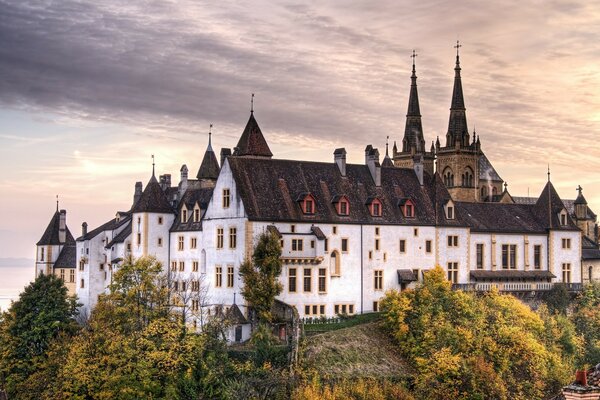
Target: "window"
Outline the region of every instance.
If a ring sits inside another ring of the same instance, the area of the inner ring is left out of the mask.
[[[177,281],[173,281],[173,290],[175,291],[179,291],[179,282]]]
[[[562,279],[563,283],[571,283],[571,264],[569,263],[563,263],[562,266]]]
[[[222,267],[217,265],[215,268],[215,287],[222,287]]]
[[[454,176],[452,171],[450,168],[446,168],[444,171],[443,176],[444,185],[450,188],[454,186]]]
[[[131,250],[131,244],[129,241],[127,244],[127,251],[130,252]]]
[[[217,232],[216,245],[217,249],[222,249],[224,244],[224,229],[222,228],[217,228],[216,231]]]
[[[230,189],[228,188],[224,188],[222,194],[222,200],[223,208],[229,208],[230,204]]]
[[[567,225],[567,215],[565,211],[563,210],[560,214],[560,224],[564,226],[565,225]]]
[[[192,261],[192,272],[198,272],[198,263],[199,265],[198,261]]]
[[[332,234],[335,234],[333,235],[337,234],[337,226],[333,226],[332,229]]]
[[[384,262],[387,261],[387,254],[388,253],[384,252],[383,257]]]
[[[292,239],[292,251],[303,251],[303,239]]]
[[[45,250],[43,247],[41,248],[40,261],[44,261],[45,255]]]
[[[344,252],[348,252],[348,239],[346,238],[342,238],[341,243],[341,251]]]
[[[104,264],[100,263],[99,266],[99,270],[103,271],[104,269]]]
[[[137,233],[137,245],[140,246],[141,244],[141,233]]]
[[[431,253],[432,251],[432,242],[431,240],[427,240],[425,243],[426,250],[425,248],[426,253]]]
[[[295,225],[291,225],[290,228],[291,233],[295,233],[296,231],[296,227]]]
[[[414,228],[413,233],[416,238],[418,235],[418,228]]]
[[[374,273],[374,289],[377,290],[382,290],[383,288],[383,270],[375,270]]]
[[[371,201],[369,205],[369,209],[371,216],[378,217],[382,216],[382,204],[380,200],[376,198]]]
[[[197,292],[200,290],[200,282],[197,280],[193,280],[191,283],[191,290]]]
[[[338,251],[336,250],[331,253],[330,258],[330,275],[333,276],[340,276],[341,273],[340,268],[340,257]]]
[[[326,237],[324,240],[324,251],[327,252],[328,250],[328,240]]]
[[[84,260],[80,260],[79,265],[79,270],[82,271],[84,270],[84,266],[85,264]]]
[[[181,281],[181,291],[185,292],[187,290],[186,286],[186,282],[185,281]]]
[[[162,247],[163,242],[161,237],[160,236],[157,240],[157,245],[160,247]]]
[[[199,208],[195,208],[193,218],[194,222],[199,222],[200,220],[200,210]]]
[[[570,249],[571,247],[571,239],[569,238],[563,238],[562,241],[562,248],[565,249]]]
[[[192,249],[196,249],[197,247],[197,239],[198,238],[194,237],[192,239],[191,237],[190,244],[190,248]]]
[[[468,188],[474,187],[473,180],[473,172],[471,168],[467,167],[465,171],[462,175],[462,186],[465,187],[470,187]]]
[[[60,278],[64,283],[65,279],[65,273],[64,269],[60,269]]]
[[[335,199],[334,197],[334,201],[336,204],[336,210],[339,216],[340,215],[345,216],[349,215],[350,209],[350,205],[348,200],[346,196],[337,197],[337,195]]]
[[[171,271],[176,271],[177,269],[177,263],[176,261],[172,261],[171,264]]]
[[[448,206],[446,209],[447,219],[454,219],[454,207],[452,206]]]
[[[373,310],[374,312],[378,312],[379,310],[379,302],[377,301],[373,301]]]
[[[320,293],[325,293],[327,292],[326,279],[326,268],[319,268],[318,287],[319,294]]]
[[[401,239],[399,242],[399,249],[400,253],[405,253],[406,251],[406,241],[405,239]]]
[[[76,270],[72,269],[70,271],[69,277],[69,281],[70,283],[74,283],[75,281],[75,271]]]
[[[305,214],[314,214],[315,210],[315,201],[312,195],[308,194],[306,195],[305,195],[300,204],[303,212]]]
[[[232,288],[234,285],[234,267],[232,266],[228,266],[227,271],[227,287]]]
[[[158,218],[158,224],[161,225],[163,224],[163,218],[164,217],[160,216]]]
[[[295,268],[291,268],[289,269],[288,280],[288,291],[291,293],[296,292],[297,282],[297,269]]]
[[[325,314],[325,305],[305,305],[304,312],[305,316],[320,316]]]
[[[453,283],[458,283],[458,263],[456,262],[449,262],[447,265],[447,276],[449,281]]]
[[[380,229],[381,228],[377,227],[375,229],[375,235],[378,236],[380,235]]]
[[[502,269],[516,269],[516,245],[502,245]]]
[[[183,272],[185,269],[185,263],[184,261],[180,261],[179,264],[179,271]]]
[[[476,244],[476,265],[477,269],[483,269],[484,259],[484,244],[480,243]]]
[[[541,245],[534,245],[534,268],[537,269],[541,269]]]
[[[84,279],[81,279],[80,282],[80,288],[84,288],[85,286],[85,284]]]
[[[447,238],[447,243],[448,247],[458,247],[458,236],[454,235],[449,235]]]
[[[310,268],[304,268],[304,275],[303,288],[304,292],[311,292],[312,282],[312,269]]]
[[[312,239],[310,243],[311,245],[311,249],[314,249],[315,247],[315,241],[313,240]]]
[[[370,261],[373,257],[373,252],[370,250],[369,249],[368,256],[368,257]]]
[[[184,250],[184,237],[182,236],[178,236],[178,250],[180,251]]]
[[[198,311],[199,309],[199,300],[193,298],[191,306],[192,311]],[[196,321],[193,322],[196,323]]]
[[[375,239],[375,250],[378,251],[380,250],[380,239]]]
[[[186,207],[184,206],[181,211],[181,221],[185,223],[188,219],[188,211]]]
[[[229,232],[229,248],[231,249],[235,249],[237,245],[237,228],[235,227],[230,227]]]

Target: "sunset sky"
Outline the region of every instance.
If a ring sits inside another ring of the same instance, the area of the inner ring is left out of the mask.
[[[453,80],[456,40],[460,39],[462,76],[469,129],[480,135],[482,147],[513,195],[538,195],[545,182],[548,162],[552,172],[552,180],[562,198],[575,198],[578,184],[593,209],[600,213],[600,151],[596,140],[600,135],[600,9],[595,2],[523,0],[508,2],[456,1],[266,1],[146,1],[0,0],[0,256],[34,258],[34,247],[55,209],[55,195],[60,194],[60,207],[67,209],[67,223],[75,236],[79,236],[83,220],[93,228],[131,206],[135,180],[146,183],[151,173],[151,154],[155,154],[157,173],[171,173],[176,184],[182,163],[195,175],[207,144],[209,123],[213,124],[213,148],[234,147],[249,116],[250,94],[255,93],[255,115],[276,158],[332,161],[335,147],[346,147],[350,162],[362,163],[367,143],[384,150],[386,137],[401,142],[409,92],[412,49],[416,49],[419,93],[426,141],[445,140]]]

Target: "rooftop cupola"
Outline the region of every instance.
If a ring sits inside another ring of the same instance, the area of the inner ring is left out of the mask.
[[[587,216],[587,204],[588,204],[585,198],[582,193],[583,190],[581,186],[579,185],[577,189],[578,191],[578,195],[575,201],[574,202],[575,212],[576,218],[581,220],[586,218]]]
[[[456,147],[458,142],[458,147],[465,147],[469,146],[469,135],[467,126],[466,113],[462,88],[461,77],[461,71],[459,55],[459,48],[462,47],[457,40],[457,43],[455,47],[457,51],[456,58],[454,85],[451,104],[448,131],[446,137],[446,147]]]
[[[253,105],[254,94],[252,94],[252,98],[251,113],[250,117],[234,151],[234,156],[240,156],[260,158],[272,158],[273,154],[270,150],[268,145],[254,116]]]

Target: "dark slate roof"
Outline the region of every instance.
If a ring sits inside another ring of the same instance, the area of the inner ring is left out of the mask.
[[[235,149],[234,155],[239,156],[247,156],[272,157],[272,154],[267,143],[255,118],[253,113],[251,113],[250,117]]]
[[[386,154],[381,165],[383,167],[394,167],[394,164],[389,156]]]
[[[502,181],[502,179],[492,165],[488,158],[482,153],[479,159],[479,179],[483,181],[487,181],[488,179],[494,181]]]
[[[212,148],[211,142],[209,136],[209,143],[204,155],[203,159],[197,174],[197,179],[210,179],[217,180],[220,170],[218,162],[215,154]]]
[[[470,274],[471,278],[475,280],[484,279],[494,279],[494,280],[506,278],[515,279],[544,279],[557,278],[550,271],[542,270],[532,270],[528,271],[512,270],[482,271],[471,271]]]
[[[461,216],[473,231],[488,232],[529,232],[546,233],[546,226],[539,221],[535,208],[535,206],[519,204],[487,203],[477,203],[457,202],[457,207],[461,212]]]
[[[280,239],[282,238],[282,235],[277,227],[273,225],[268,225],[267,227],[267,231],[273,235]]]
[[[586,236],[582,234],[582,259],[587,260],[593,260],[600,259],[600,249],[598,244]]]
[[[88,232],[84,235],[77,238],[77,241],[89,240],[93,238],[102,232],[106,231],[110,231],[114,230],[127,223],[131,221],[131,217],[125,217],[127,218],[122,218],[118,221],[114,218],[108,221],[96,228]]]
[[[311,226],[311,230],[312,232],[318,240],[325,240],[326,238],[325,234],[322,231],[319,227],[315,226]]]
[[[105,247],[107,248],[111,248],[114,244],[123,243],[130,234],[131,236],[132,230],[132,226],[131,221],[129,218],[129,222],[125,228],[112,239]]]
[[[153,175],[146,186],[140,198],[133,207],[131,211],[133,213],[147,212],[154,213],[172,213],[173,209],[168,199],[154,175]]]
[[[533,197],[522,197],[515,196],[513,199],[515,203],[522,204],[535,204],[539,198]],[[566,199],[562,201],[569,214],[575,215],[575,200],[571,199]],[[596,215],[588,206],[586,212],[587,210],[587,218],[595,219]]]
[[[74,244],[75,241],[70,231],[66,225],[66,239],[65,243],[61,243],[59,239],[60,216],[60,212],[57,210],[50,221],[40,240],[35,244],[39,246],[42,245],[53,245],[70,244]]]
[[[560,198],[551,182],[547,182],[547,183],[537,201],[535,205],[538,218],[544,225],[547,229],[564,230],[580,230],[573,221],[568,211],[567,213],[567,225],[564,226],[560,225],[559,214],[562,209],[567,209]]]
[[[580,204],[588,204],[587,201],[581,192],[580,192],[574,202],[575,205]]]
[[[437,225],[442,226],[466,226],[466,225],[462,217],[462,211],[459,207],[455,207],[455,218],[450,220],[446,218],[444,207],[451,199],[451,197],[438,172],[436,172],[431,183],[431,192],[433,197],[433,201],[435,205],[435,220]]]
[[[179,211],[171,229],[171,231],[202,231],[202,218],[211,199],[214,188],[210,187],[211,188],[198,188],[188,189],[184,194],[179,204]],[[193,214],[193,209],[196,203],[199,204],[201,211],[200,221],[194,223]],[[188,210],[188,221],[181,221],[181,210],[184,204]]]
[[[342,177],[335,163],[230,157],[228,160],[249,220],[342,223],[403,224],[412,225],[431,225],[435,224],[431,178],[426,174],[427,185],[421,186],[413,170],[398,168],[386,168],[381,170],[381,187],[376,187],[367,166],[348,164],[346,177]],[[315,200],[315,213],[310,215],[304,215],[297,201],[298,195],[305,192],[311,194]],[[398,198],[409,197],[415,201],[415,218],[405,218],[397,204]],[[338,216],[332,199],[345,194],[350,204],[350,212],[348,216]],[[382,201],[384,214],[380,217],[371,216],[366,204],[369,197],[376,197]],[[449,196],[444,187],[445,195]]]
[[[417,278],[412,270],[408,269],[399,269],[398,271],[397,269],[398,282],[399,284],[417,281]]]
[[[456,140],[461,141],[463,137],[467,137],[468,132],[465,108],[460,72],[461,71],[459,59],[457,54],[456,61],[454,85],[451,104],[447,136],[448,140],[446,144],[447,147],[453,147]]]
[[[249,322],[248,321],[243,314],[237,304],[233,304],[228,310],[225,316],[226,319],[233,324],[246,324]]]
[[[62,249],[54,265],[54,268],[76,268],[76,247],[73,241],[73,244],[65,245]]]

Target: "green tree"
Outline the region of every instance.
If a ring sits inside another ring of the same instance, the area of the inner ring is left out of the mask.
[[[578,298],[574,308],[575,310],[572,316],[572,320],[575,325],[577,333],[583,337],[584,343],[583,348],[584,350],[580,362],[581,365],[594,365],[598,363],[600,359],[600,282],[594,282],[584,286],[584,289]]]
[[[567,286],[561,283],[556,283],[548,293],[545,299],[546,304],[551,313],[560,313],[566,315],[568,308],[570,304],[570,297]]]
[[[34,282],[30,283],[20,295],[18,300],[12,304],[7,312],[3,313],[0,325],[0,385],[6,389],[10,398],[22,399],[27,398],[36,398],[36,394],[31,392],[31,384],[38,386],[44,381],[29,379],[33,377],[38,377],[47,366],[47,352],[51,345],[52,341],[60,335],[71,335],[78,329],[74,319],[77,314],[77,303],[75,297],[69,297],[67,289],[62,280],[53,275],[39,275]]]
[[[268,322],[272,320],[271,309],[274,303],[275,297],[280,294],[282,290],[282,286],[278,279],[282,271],[281,252],[281,247],[278,239],[273,233],[265,232],[260,235],[251,260],[247,260],[240,266],[240,274],[243,280],[243,287],[241,293],[252,308],[256,311],[259,320]]]

